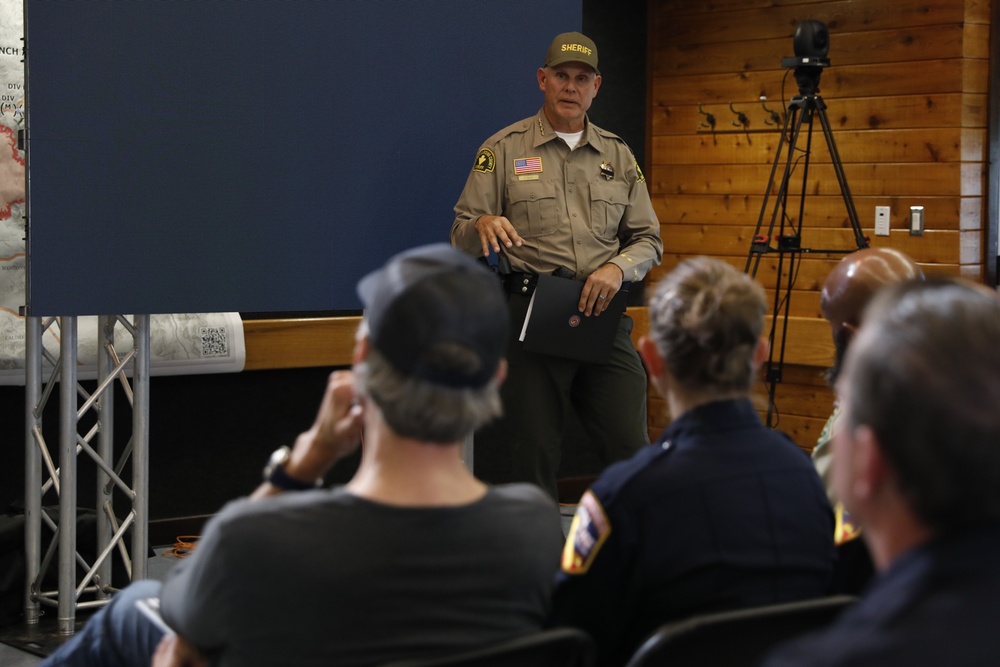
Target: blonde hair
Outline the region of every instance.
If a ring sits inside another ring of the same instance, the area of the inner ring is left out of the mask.
[[[659,282],[650,303],[650,335],[673,378],[683,387],[690,390],[723,394],[749,390],[755,378],[754,354],[763,329],[767,307],[764,289],[752,279],[721,260],[705,257],[696,257],[685,261]]]

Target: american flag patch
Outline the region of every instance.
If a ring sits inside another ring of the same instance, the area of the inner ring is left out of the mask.
[[[541,157],[532,157],[528,158],[514,159],[514,171],[515,175],[534,173],[538,173],[542,172]]]

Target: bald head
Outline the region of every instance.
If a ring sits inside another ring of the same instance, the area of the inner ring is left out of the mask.
[[[834,364],[827,371],[826,378],[831,385],[836,382],[850,341],[860,322],[862,313],[875,294],[881,287],[914,278],[923,278],[923,273],[913,260],[899,251],[888,248],[866,248],[854,252],[843,258],[828,276],[822,288],[820,304],[823,315],[830,323],[834,347]]]
[[[865,248],[847,255],[832,271],[822,286],[820,305],[823,315],[831,324],[835,332],[846,324],[853,329],[859,325],[861,314],[874,294],[885,285],[923,276],[922,271],[913,260],[900,251],[888,248]]]

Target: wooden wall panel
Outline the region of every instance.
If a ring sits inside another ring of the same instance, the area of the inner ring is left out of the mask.
[[[865,96],[846,99],[825,98],[829,120],[834,131],[859,130],[964,127],[985,128],[988,109],[986,95],[954,93],[887,96]],[[747,113],[751,130],[773,131],[775,127],[764,124],[770,117],[763,107],[773,108],[783,115],[787,107],[773,91],[781,92],[779,83],[770,85],[771,94],[762,105],[760,98],[744,91],[733,91],[734,97],[724,102],[700,100],[693,104],[682,105],[672,98],[664,99],[650,109],[653,138],[674,134],[686,135],[696,131],[712,136],[727,133],[743,133],[731,124],[733,116],[728,105],[732,101],[736,109]],[[716,115],[717,125],[714,133],[702,126],[708,113]],[[794,83],[788,82],[792,90],[788,94],[795,94]]]
[[[970,178],[981,175],[981,165],[956,162],[928,162],[918,163],[892,163],[872,162],[864,164],[843,164],[850,190],[854,195],[915,196],[930,192],[943,196],[980,195],[982,191],[981,179]],[[728,165],[724,175],[720,175],[717,165],[695,165],[685,164],[655,165],[647,171],[647,181],[653,195],[686,194],[723,194],[731,191],[748,192],[760,189],[768,183],[772,165]],[[805,188],[809,196],[820,195],[837,195],[841,193],[832,164],[811,163]],[[791,179],[791,192],[798,193],[802,188],[801,165]],[[975,172],[968,174],[962,171],[970,165]],[[779,181],[775,180],[772,192],[776,194]]]
[[[985,79],[980,81],[985,69],[976,66],[977,61],[953,59],[922,61],[918,67],[913,62],[858,65],[828,68],[821,76],[820,91],[829,106],[838,100],[853,95],[869,97],[883,95],[888,84],[904,95],[964,92],[963,86],[974,86],[969,92],[985,92]],[[742,71],[730,74],[686,75],[671,77],[655,77],[650,93],[654,107],[666,105],[668,101],[673,104],[693,104],[715,102],[757,102],[762,94],[772,100],[779,101],[782,87],[782,70],[771,69],[766,71]],[[796,93],[795,81],[789,77],[784,87],[789,96]]]
[[[895,27],[885,30],[838,35],[835,54],[831,59],[834,66],[866,64],[876,60],[880,62],[907,62],[917,59],[929,60],[960,57],[986,57],[984,49],[988,47],[988,34],[983,45],[966,46],[967,32],[980,31],[986,26],[970,26],[957,22],[952,24],[910,27]],[[682,43],[668,44],[656,53],[649,66],[655,75],[729,73],[734,70],[733,51],[727,42],[699,45],[696,49]],[[780,57],[794,55],[787,34],[783,36],[760,41],[752,52],[743,53],[737,70],[757,70],[780,69]],[[981,32],[967,36],[974,39],[982,39]]]
[[[974,159],[982,159],[985,145],[985,129],[953,127],[938,129],[932,139],[925,128],[889,130],[877,133],[854,130],[839,131],[834,135],[841,162],[867,163],[876,159],[886,162],[955,162],[963,159],[963,150]],[[683,156],[688,164],[717,164],[723,161],[732,164],[772,164],[781,137],[779,129],[769,133],[706,133],[660,136],[652,139],[653,156]],[[829,164],[833,160],[818,126],[813,133],[814,151],[809,159],[812,164]],[[788,142],[782,142],[783,151],[788,151]]]
[[[817,114],[812,131],[804,124],[797,137],[799,150],[811,140],[807,177],[800,153],[793,162],[784,228],[775,195],[788,158],[788,145],[780,135],[799,85],[779,61],[794,54],[793,34],[800,20],[823,20],[830,31],[830,67],[823,70],[818,87],[862,231],[872,246],[896,248],[912,256],[930,274],[959,275],[980,280],[983,270],[990,0],[708,0],[651,0],[648,103],[650,135],[646,170],[665,245],[665,260],[649,277],[653,284],[686,257],[701,254],[721,257],[743,271],[752,257],[756,278],[768,291],[770,303],[787,288],[788,257],[780,265],[778,253],[749,256],[753,234],[801,233],[801,246],[810,249],[839,251],[801,255],[791,292],[785,362],[791,369],[775,392],[782,427],[805,449],[810,449],[832,406],[832,391],[823,383],[821,371],[833,359],[829,328],[818,311],[818,292],[832,265],[857,245]],[[890,236],[874,236],[874,208],[890,206]],[[909,207],[925,206],[925,234],[916,237],[909,234]],[[766,414],[766,391],[757,389],[754,398]],[[765,194],[774,164],[779,168],[764,208]],[[669,419],[664,410],[650,410],[651,418]]]
[[[789,50],[794,28],[803,20],[812,19],[824,21],[831,30],[832,40],[843,34],[859,32],[873,32],[904,27],[936,26],[969,23],[989,24],[989,0],[929,0],[918,2],[911,0],[835,0],[824,2],[726,2],[690,0],[673,3],[653,0],[650,13],[650,32],[654,49],[660,44],[683,44],[693,46],[708,43],[732,43],[735,47],[748,41],[786,38]],[[793,55],[788,51],[781,55]]]
[[[654,197],[654,207],[660,220],[678,224],[723,224],[737,222],[744,225],[755,226],[759,220],[763,203],[763,195],[737,195],[672,194]],[[892,229],[906,230],[906,213],[911,205],[920,204],[925,206],[927,215],[935,217],[935,229],[969,231],[979,229],[982,199],[978,197],[910,196],[860,196],[856,194],[853,199],[856,210],[873,211],[876,205],[889,205],[894,213],[890,219]],[[802,223],[803,228],[835,227],[849,228],[846,204],[838,192],[833,195],[808,195]],[[794,206],[788,209],[789,224],[799,225],[798,207]],[[773,211],[773,201],[769,201],[766,221]],[[868,219],[862,221],[862,227],[870,227]]]

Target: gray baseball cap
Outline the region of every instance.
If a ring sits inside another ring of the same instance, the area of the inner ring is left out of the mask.
[[[445,243],[417,247],[395,255],[381,268],[363,277],[357,285],[357,292],[364,305],[371,343],[399,373],[431,383],[454,388],[478,388],[486,385],[494,375],[505,352],[508,330],[508,314],[505,294],[497,276],[474,258]],[[441,355],[436,352],[444,345],[454,345],[468,352],[468,363],[459,367],[446,361],[454,355]]]

